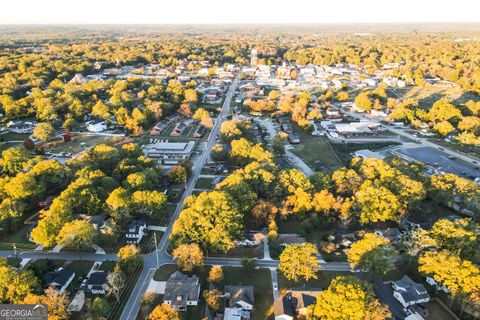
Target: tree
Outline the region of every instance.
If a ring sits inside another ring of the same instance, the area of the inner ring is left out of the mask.
[[[449,120],[456,117],[461,118],[461,111],[445,99],[440,99],[433,104],[428,113],[428,116],[431,121],[435,123]]]
[[[209,309],[214,313],[219,310],[220,306],[220,299],[219,297],[223,294],[217,289],[213,289],[211,290],[205,290],[202,295]]]
[[[67,308],[69,301],[68,296],[64,294],[60,294],[58,290],[50,287],[46,289],[43,295],[39,295],[31,294],[27,295],[22,302],[22,304],[46,304],[48,309],[48,319],[57,320],[66,320],[70,318]]]
[[[2,152],[1,166],[6,173],[10,175],[14,175],[22,170],[24,165],[31,157],[25,149],[16,147],[17,148],[10,148]]]
[[[372,289],[370,285],[353,276],[337,276],[330,284],[327,290],[323,291],[317,298],[313,312],[315,319],[330,320],[347,320],[386,319],[391,317],[388,307],[376,300]]]
[[[361,211],[360,214],[360,221],[364,223],[384,221],[396,221],[400,219],[400,214],[401,205],[396,195],[386,188],[382,186],[377,186],[372,184],[371,180],[366,180],[361,186],[358,192],[355,193],[356,202]]]
[[[345,101],[349,100],[349,95],[347,91],[340,91],[339,93],[338,91],[337,97],[336,97],[338,101]]]
[[[93,225],[84,220],[74,220],[74,221],[66,223],[61,229],[56,239],[57,244],[64,246],[74,246],[85,247],[93,244],[97,233]]]
[[[6,259],[0,259],[0,303],[9,304],[19,304],[27,295],[32,294],[40,288],[40,281],[30,269],[17,269],[8,265]]]
[[[106,298],[101,297],[97,297],[93,300],[92,307],[92,312],[95,316],[100,317],[105,317],[109,314],[110,306]]]
[[[196,103],[198,101],[198,97],[196,91],[193,89],[186,89],[184,93],[185,101],[191,103]]]
[[[200,247],[196,244],[183,244],[175,248],[173,252],[173,258],[177,263],[178,267],[182,270],[187,272],[191,272],[196,267],[203,266],[204,255]]]
[[[459,257],[445,250],[441,251],[433,252],[426,252],[421,255],[418,260],[419,266],[419,271],[425,274],[432,276],[435,281],[447,287],[453,295],[461,294],[465,295],[469,295],[478,291],[478,285],[480,282],[480,269],[475,264],[468,260],[463,260]]]
[[[52,137],[55,132],[55,130],[51,124],[46,122],[41,122],[43,123],[38,123],[35,127],[33,132],[33,136],[37,139],[46,141],[47,140]]]
[[[389,245],[390,241],[387,239],[372,233],[366,233],[362,239],[352,244],[350,248],[347,251],[347,257],[352,269],[358,269],[362,270],[367,269],[374,274],[380,275],[386,273],[390,267],[390,259],[393,255],[393,251]]]
[[[275,154],[282,156],[285,154],[285,146],[287,143],[287,139],[285,134],[280,133],[276,135],[275,136],[272,141],[272,147]]]
[[[314,244],[308,243],[300,244],[288,245],[280,255],[279,259],[280,259],[279,269],[287,279],[297,281],[301,278],[303,278],[307,281],[312,278],[316,279],[319,268],[317,257],[318,251]]]
[[[120,300],[120,295],[126,283],[127,279],[127,278],[124,272],[117,266],[115,266],[114,270],[108,274],[107,279],[108,292],[114,296],[118,303]]]
[[[218,284],[223,280],[224,276],[222,266],[213,266],[210,270],[208,280],[211,283]]]
[[[462,257],[472,257],[475,253],[478,247],[478,241],[477,236],[480,232],[478,225],[469,219],[459,219],[455,221],[451,221],[447,219],[441,219],[435,223],[430,231],[431,237],[436,240],[439,246],[452,252]]]
[[[170,306],[165,304],[162,304],[155,307],[148,317],[149,320],[179,320],[181,319],[177,311],[173,310]]]
[[[28,136],[26,139],[25,137],[23,144],[25,148],[25,149],[29,150],[33,150],[35,148],[35,144]]]
[[[136,269],[143,263],[143,260],[140,249],[137,245],[130,244],[124,246],[120,248],[117,254],[118,261],[117,263],[120,269],[128,275],[132,273]]]
[[[170,182],[170,183],[175,184],[182,183],[186,183],[187,179],[187,173],[186,169],[182,166],[177,165],[172,167],[171,168],[168,173],[168,178]]]
[[[250,212],[251,216],[255,218],[257,225],[261,226],[267,224],[269,220],[273,218],[277,214],[278,210],[278,209],[273,202],[268,201],[264,200],[260,200],[252,209]]]
[[[404,236],[403,244],[407,254],[412,257],[415,257],[425,249],[430,247],[437,246],[437,242],[430,236],[429,232],[422,228],[416,228],[408,231]]]
[[[171,237],[172,243],[177,246],[181,244],[190,243],[195,243],[201,246],[205,249],[227,251],[233,248],[235,245],[234,241],[241,236],[243,229],[243,213],[239,210],[238,205],[230,194],[224,191],[216,191],[202,192],[198,197],[192,196],[185,201],[185,206],[174,224]]]
[[[446,121],[443,121],[436,123],[433,128],[436,132],[437,131],[440,135],[445,136],[454,131],[455,129],[455,128],[450,122]]]
[[[245,257],[241,259],[241,263],[244,268],[248,270],[252,270],[256,268],[257,264],[256,260],[253,258],[249,258]]]
[[[356,106],[361,109],[367,111],[371,110],[373,106],[372,102],[368,93],[366,92],[362,92],[356,97],[354,101]]]

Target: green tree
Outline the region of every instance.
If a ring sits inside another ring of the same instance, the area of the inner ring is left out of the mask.
[[[108,314],[110,310],[110,306],[106,298],[101,297],[97,297],[93,300],[92,307],[92,312],[95,316],[100,317],[106,317]]]
[[[312,278],[316,279],[319,268],[319,264],[316,256],[318,251],[314,244],[307,243],[305,244],[300,244],[288,245],[280,255],[279,259],[280,259],[279,269],[287,279],[297,281],[301,278],[303,278],[307,281]]]
[[[137,245],[131,244],[124,246],[120,248],[117,254],[118,261],[117,263],[120,269],[128,275],[129,275],[139,267],[143,262],[143,258],[140,249]]]

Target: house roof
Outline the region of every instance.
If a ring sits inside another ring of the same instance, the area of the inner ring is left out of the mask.
[[[126,231],[127,234],[138,234],[141,227],[146,227],[146,221],[142,219],[138,219],[140,220],[135,220],[130,223]]]
[[[199,278],[195,276],[190,277],[178,271],[175,271],[166,282],[164,298],[165,301],[171,301],[172,305],[182,306],[186,306],[187,301],[198,301],[200,290]]]
[[[42,278],[46,285],[51,286],[57,286],[61,287],[64,286],[68,282],[71,277],[75,275],[74,271],[68,268],[59,268],[57,270],[45,273]]]
[[[399,280],[392,282],[399,288],[395,291],[402,296],[405,302],[412,302],[428,298],[430,297],[427,291],[423,285],[419,283],[414,282],[411,278],[406,275]]]
[[[294,289],[289,291],[281,298],[276,300],[274,304],[274,310],[275,316],[287,315],[292,316],[296,314],[298,310],[305,308],[315,303],[318,296],[321,294],[322,290],[320,289],[300,290]]]
[[[279,234],[277,239],[278,243],[283,244],[301,244],[306,243],[306,239],[298,234],[292,233],[294,234]]]
[[[224,290],[225,294],[229,294],[229,306],[231,307],[235,307],[237,303],[242,301],[252,305],[254,304],[254,291],[253,286],[225,286]]]
[[[87,281],[87,285],[97,286],[101,286],[106,283],[107,279],[108,272],[106,271],[96,271],[92,273],[91,272],[90,276]]]

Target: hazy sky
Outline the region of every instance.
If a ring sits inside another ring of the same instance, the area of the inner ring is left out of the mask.
[[[310,23],[357,22],[480,22],[480,0],[322,0],[167,0],[0,0],[0,24],[73,23],[106,23],[150,24],[241,23]]]

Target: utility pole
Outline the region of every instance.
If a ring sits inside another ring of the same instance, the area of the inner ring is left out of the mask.
[[[14,254],[18,260],[18,257],[16,243],[13,243]]]
[[[158,248],[156,233],[157,232],[154,232],[154,236],[155,248],[155,252],[157,264],[157,268],[159,267],[159,263]]]

